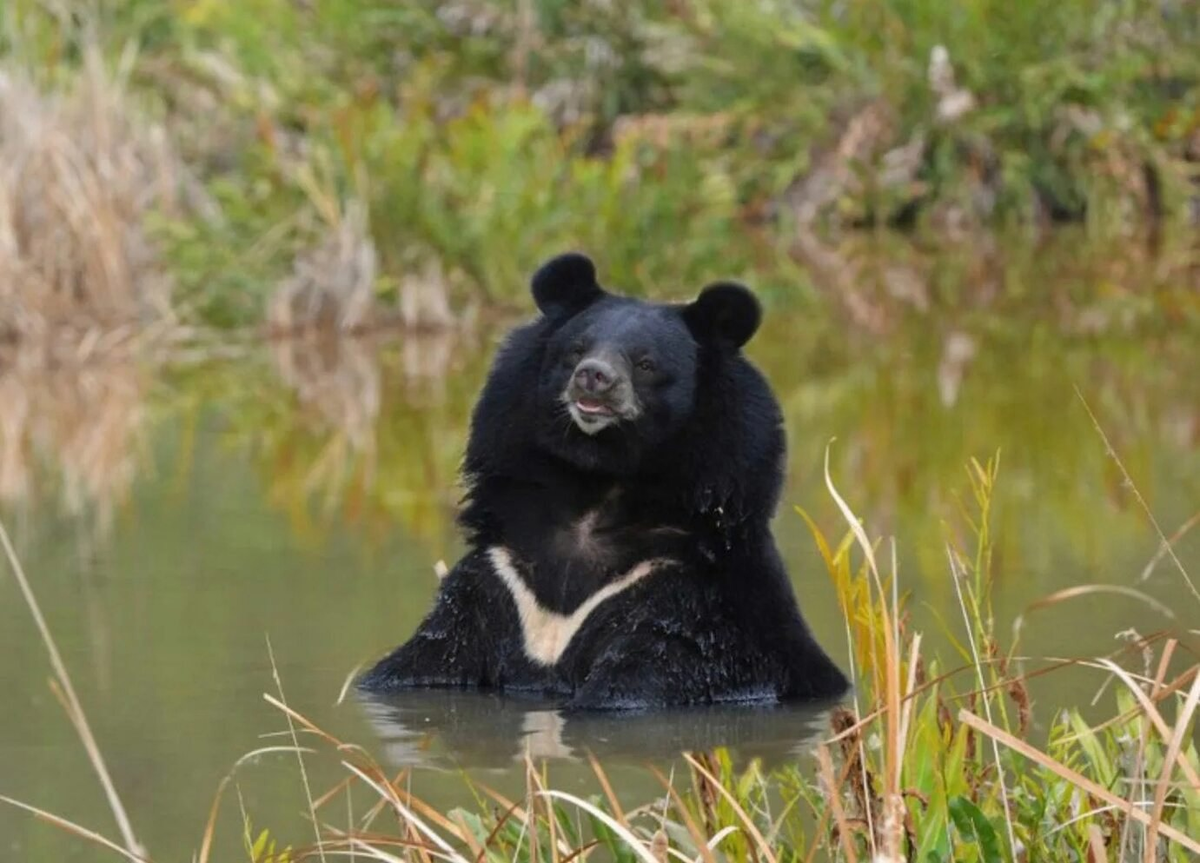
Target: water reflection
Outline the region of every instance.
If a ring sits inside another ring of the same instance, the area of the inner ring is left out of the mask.
[[[147,416],[147,376],[144,369],[127,356],[82,353],[80,357],[58,356],[49,361],[35,351],[0,350],[0,502],[31,507],[47,498],[49,489],[57,489],[61,508],[101,538],[108,532],[118,508],[128,499],[137,471],[138,455]]]
[[[415,691],[391,696],[358,694],[359,706],[380,739],[379,753],[390,766],[442,769],[507,769],[528,754],[535,759],[579,761],[592,754],[606,764],[639,763],[670,760],[685,752],[728,747],[737,759],[758,759],[767,767],[793,762],[829,733],[829,715],[835,705],[827,703],[778,706],[727,705],[642,713],[606,712],[565,712],[543,701],[475,692],[451,691]]]
[[[353,450],[374,451],[374,434],[380,411],[381,381],[376,347],[369,340],[310,334],[298,337],[277,339],[271,343],[271,353],[276,371],[284,384],[296,394],[301,411],[315,421],[317,428],[344,435]]]
[[[305,332],[295,336],[274,339],[268,344],[275,372],[286,387],[296,395],[298,421],[310,424],[315,431],[344,438],[352,451],[374,453],[384,391],[384,371],[398,374],[405,394],[417,401],[441,389],[461,364],[464,334],[457,327],[433,331],[406,333],[390,339],[376,335],[351,336],[325,332]],[[398,345],[399,357],[389,357],[388,349]]]

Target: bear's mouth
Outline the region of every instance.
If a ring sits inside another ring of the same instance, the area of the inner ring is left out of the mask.
[[[575,426],[586,435],[593,436],[611,426],[636,416],[636,411],[631,411],[629,406],[611,398],[600,398],[578,392],[569,391],[563,394],[562,401]]]
[[[559,395],[560,404],[565,407],[575,427],[586,435],[593,436],[612,426],[637,419],[641,411],[641,407],[628,379],[617,375],[615,380],[609,383],[600,392],[583,386],[573,378]]]
[[[579,397],[574,402],[574,406],[583,416],[608,417],[615,416],[616,411],[606,403],[600,400],[587,397]]]
[[[608,427],[620,421],[621,417],[616,409],[609,403],[592,397],[580,395],[566,400],[568,412],[577,428],[587,435],[594,435]]]

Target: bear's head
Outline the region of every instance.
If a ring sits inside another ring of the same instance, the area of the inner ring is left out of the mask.
[[[532,278],[532,293],[541,317],[512,333],[498,356],[475,413],[465,467],[469,483],[497,472],[517,479],[535,474],[544,465],[559,465],[581,473],[622,480],[640,479],[676,492],[694,510],[718,509],[729,514],[773,510],[778,495],[784,450],[780,411],[764,380],[740,353],[761,323],[761,306],[748,288],[732,282],[718,282],[703,288],[692,302],[680,304],[653,303],[613,294],[600,287],[592,260],[572,252],[550,260]]]
[[[538,382],[538,407],[546,445],[566,458],[589,466],[607,452],[646,453],[681,430],[688,423],[695,408],[697,387],[706,383],[697,377],[698,353],[702,345],[734,353],[753,335],[761,316],[757,301],[747,288],[729,283],[708,286],[696,301],[686,306],[655,304],[609,294],[598,285],[592,261],[579,254],[567,254],[548,262],[534,276],[532,290],[538,307],[549,322],[557,324],[547,339]]]

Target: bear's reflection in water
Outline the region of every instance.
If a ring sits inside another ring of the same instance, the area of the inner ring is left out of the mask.
[[[358,701],[382,742],[385,761],[391,766],[457,769],[505,769],[528,754],[535,759],[582,760],[590,753],[606,763],[641,763],[670,760],[687,751],[703,751],[728,746],[738,760],[757,758],[768,768],[796,760],[830,732],[829,715],[833,703],[790,705],[723,705],[641,713],[619,712],[562,712],[542,699],[532,700],[467,691],[419,690],[388,696],[358,694]]]

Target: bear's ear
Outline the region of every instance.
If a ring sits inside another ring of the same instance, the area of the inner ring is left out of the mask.
[[[713,343],[720,344],[736,350],[749,341],[759,327],[762,315],[760,304],[752,292],[745,286],[732,282],[718,282],[705,287],[694,301],[683,308],[683,317],[694,338],[702,344]]]
[[[604,292],[597,283],[595,266],[588,257],[580,253],[571,252],[558,256],[543,264],[533,276],[531,286],[536,305],[542,313],[550,317],[569,317],[581,311],[601,297]]]

